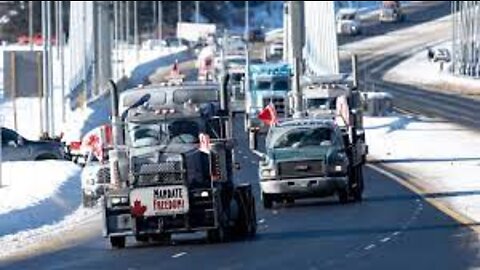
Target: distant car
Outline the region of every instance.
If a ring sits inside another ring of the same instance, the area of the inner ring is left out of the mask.
[[[163,40],[163,45],[166,47],[178,47],[185,46],[190,47],[191,43],[187,40],[182,38],[173,37],[169,37]]]
[[[67,159],[66,148],[64,144],[58,141],[49,140],[33,141],[26,139],[13,130],[6,128],[2,128],[1,132],[2,148],[2,161],[28,161],[51,160],[56,160]]]
[[[382,6],[381,6],[379,18],[380,22],[400,22],[405,21],[406,17],[406,16],[403,12],[401,6],[400,1],[382,1]]]
[[[451,57],[449,49],[441,48],[436,50],[435,50],[433,54],[433,62],[449,62],[451,61]]]
[[[340,9],[337,14],[336,17],[336,21],[337,33],[340,34],[353,35],[357,35],[361,33],[361,24],[359,19],[358,18],[358,13],[356,9]]]

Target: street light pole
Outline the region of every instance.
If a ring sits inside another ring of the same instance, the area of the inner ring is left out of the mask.
[[[196,23],[199,23],[200,19],[200,1],[195,1],[195,15],[196,13],[195,19]]]
[[[163,35],[163,16],[163,8],[162,1],[158,1],[158,39],[162,39]]]
[[[177,9],[178,15],[177,13],[178,17],[178,22],[182,22],[182,5],[181,1],[177,1]]]
[[[29,16],[28,20],[29,24],[29,38],[30,50],[33,50],[33,7],[34,1],[29,1]]]
[[[245,1],[245,38],[248,43],[249,40],[249,8],[249,2],[247,1]]]

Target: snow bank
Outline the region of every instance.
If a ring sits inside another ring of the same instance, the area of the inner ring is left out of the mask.
[[[80,172],[80,168],[70,162],[62,161],[38,161],[34,162],[8,162],[2,163],[2,188],[0,188],[0,215],[16,210],[20,210],[34,205],[39,203],[43,200],[50,197],[70,178],[78,176]]]
[[[480,134],[457,125],[440,120],[418,116],[394,116],[382,118],[365,118],[366,135],[370,153],[370,158],[382,163],[395,169],[403,171],[415,177],[416,184],[422,187],[430,193],[436,193],[438,199],[445,202],[461,213],[475,220],[480,222],[480,183],[477,178],[480,173]]]
[[[100,211],[99,209],[88,209],[81,207],[69,215],[64,217],[60,222],[46,225],[35,229],[27,230],[14,234],[7,235],[0,237],[0,246],[3,246],[0,250],[0,261],[3,259],[12,258],[12,256],[20,256],[26,254],[32,254],[32,250],[38,250],[44,252],[48,251],[48,249],[58,249],[74,243],[87,234],[98,234],[98,232],[90,227],[86,230],[80,232],[77,227],[90,223],[96,223],[96,225],[101,218]]]
[[[475,95],[480,93],[480,80],[466,77],[453,76],[449,71],[450,66],[449,64],[445,64],[442,71],[439,63],[429,62],[427,56],[427,49],[425,48],[389,70],[384,76],[384,80],[389,81],[400,82],[411,85],[422,86],[429,88],[443,90],[451,91],[462,94]],[[434,49],[445,48],[451,50],[451,40],[432,47]]]

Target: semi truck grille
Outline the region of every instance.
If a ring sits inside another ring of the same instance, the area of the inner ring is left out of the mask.
[[[146,164],[142,164],[136,174],[137,181],[141,184],[182,184],[184,177],[184,173],[180,162],[162,162],[164,163]]]
[[[323,160],[312,160],[308,161],[298,161],[282,162],[278,164],[278,168],[280,177],[283,178],[309,177],[321,177],[325,175],[325,166]]]
[[[278,97],[272,98],[266,97],[264,98],[263,99],[263,106],[264,108],[272,102],[274,104],[276,111],[278,115],[284,115],[285,113],[285,99],[283,98],[276,98]]]

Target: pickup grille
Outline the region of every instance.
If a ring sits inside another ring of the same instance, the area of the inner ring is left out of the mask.
[[[264,108],[272,102],[274,104],[277,114],[283,116],[285,113],[285,99],[280,97],[281,98],[276,97],[272,98],[268,97],[264,97],[263,100],[263,108]]]
[[[286,178],[319,177],[325,176],[325,166],[323,160],[309,160],[307,161],[300,161],[282,162],[278,164],[279,176],[284,179]]]

